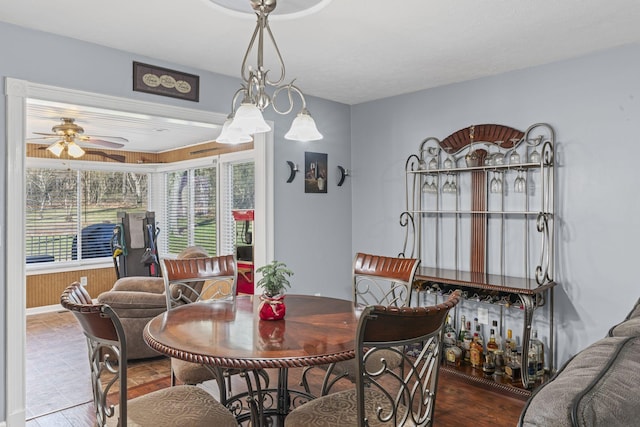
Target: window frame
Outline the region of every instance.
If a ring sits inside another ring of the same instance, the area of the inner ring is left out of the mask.
[[[148,176],[148,211],[153,206],[152,191],[154,167],[150,165],[131,164],[74,160],[35,158],[28,157],[25,161],[25,174],[28,169],[40,168],[41,169],[54,169],[58,170],[69,169],[76,171],[125,172],[146,173]],[[54,262],[25,264],[25,268],[27,275],[52,273],[70,271],[74,271],[82,269],[93,269],[113,267],[113,260],[103,257],[99,258],[78,259],[67,261],[60,261]]]

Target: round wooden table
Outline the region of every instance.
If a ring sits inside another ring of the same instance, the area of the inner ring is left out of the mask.
[[[240,422],[252,418],[252,425],[261,425],[265,416],[275,415],[279,425],[292,407],[314,397],[302,391],[288,389],[288,368],[321,365],[353,358],[355,353],[355,336],[359,313],[351,301],[332,298],[291,294],[286,296],[286,317],[277,321],[261,321],[257,314],[260,301],[258,296],[238,296],[235,302],[206,302],[183,305],[157,316],[148,323],[144,331],[144,338],[150,347],[168,356],[205,365],[216,372],[217,378],[221,378],[225,369],[244,369],[248,388],[246,392],[226,397],[224,385],[219,382],[222,403],[232,410]],[[265,368],[279,368],[278,389],[262,389],[257,372]],[[249,401],[249,407],[243,405],[247,397]]]

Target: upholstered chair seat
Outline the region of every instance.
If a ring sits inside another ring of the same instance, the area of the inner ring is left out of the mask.
[[[237,427],[238,423],[228,410],[206,391],[198,387],[182,385],[160,390],[128,400],[127,422],[128,426],[171,427],[182,427],[186,426],[193,427]],[[118,426],[117,420],[112,418],[107,422],[107,426]]]

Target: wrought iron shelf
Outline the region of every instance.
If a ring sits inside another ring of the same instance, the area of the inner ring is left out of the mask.
[[[500,125],[478,125],[458,130],[441,141],[432,136],[421,143],[418,153],[410,156],[405,163],[406,187],[406,204],[399,221],[405,232],[403,256],[421,259],[421,267],[416,276],[415,290],[445,293],[461,288],[468,296],[476,296],[479,302],[518,304],[522,309],[523,322],[521,366],[527,366],[529,341],[534,309],[548,305],[549,321],[548,368],[553,371],[554,338],[553,314],[554,264],[554,154],[555,134],[552,126],[537,122],[524,131]],[[513,183],[514,198],[501,183],[497,191],[491,184],[490,177],[506,179],[516,174],[524,182],[518,191]],[[474,373],[456,369],[457,373],[499,388],[514,387],[477,377]],[[527,390],[533,388],[536,380],[523,370],[519,388]],[[519,271],[524,277],[513,277],[506,272]],[[460,162],[466,162],[467,166],[458,167]],[[512,163],[509,153],[515,156]],[[443,184],[453,184],[453,189]]]

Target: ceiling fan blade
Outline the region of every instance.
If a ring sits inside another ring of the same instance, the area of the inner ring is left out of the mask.
[[[88,137],[85,136],[77,138],[82,142],[93,144],[101,146],[108,148],[119,148],[124,147],[124,144],[120,143],[113,142],[100,139],[95,139],[91,137]]]
[[[122,163],[124,163],[126,159],[124,155],[110,154],[106,153],[102,151],[92,150],[85,150],[85,153],[89,155],[97,155]]]
[[[31,140],[44,140],[49,139],[60,138],[60,135],[48,133],[32,132],[37,135],[41,135],[43,136],[27,138],[26,140],[28,141]]]
[[[106,138],[111,140],[115,140],[123,142],[130,142],[127,138],[115,136],[95,135],[83,135],[78,137],[83,138],[99,138],[97,139]]]

